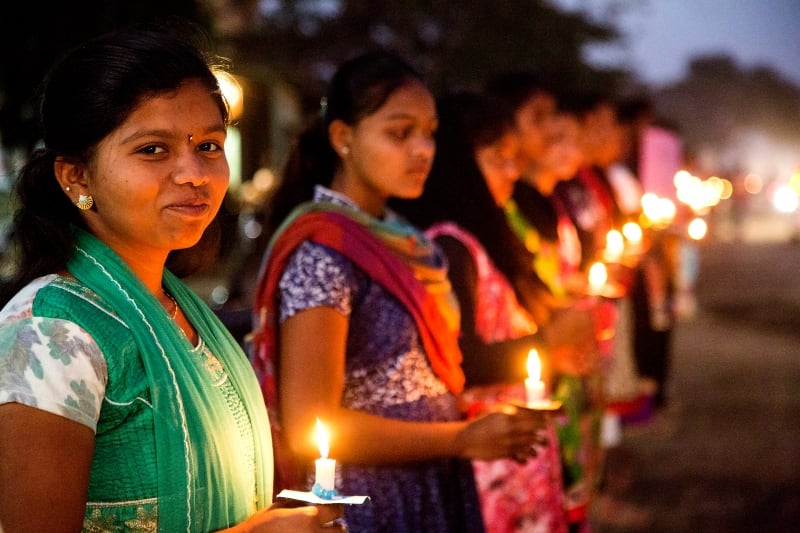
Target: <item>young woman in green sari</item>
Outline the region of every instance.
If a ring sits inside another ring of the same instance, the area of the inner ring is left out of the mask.
[[[19,202],[12,234],[19,255],[18,270],[6,288],[0,319],[0,523],[6,531],[156,531],[165,532],[250,531],[314,531],[341,526],[329,523],[341,514],[342,506],[272,509],[273,467],[269,422],[257,381],[246,356],[211,311],[177,276],[188,273],[187,254],[205,242],[228,185],[229,170],[224,151],[228,114],[212,65],[191,40],[182,40],[176,30],[139,27],[97,38],[75,49],[53,68],[43,86],[40,112],[44,146],[32,154],[18,181]]]

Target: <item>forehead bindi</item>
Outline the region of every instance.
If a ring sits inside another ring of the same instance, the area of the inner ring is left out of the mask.
[[[133,142],[144,137],[173,138],[186,139],[189,135],[196,137],[206,134],[225,133],[225,126],[220,112],[208,91],[198,84],[197,86],[186,86],[177,92],[167,93],[145,100],[134,110],[120,127],[122,142]]]

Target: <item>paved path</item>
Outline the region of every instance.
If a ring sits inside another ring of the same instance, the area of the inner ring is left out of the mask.
[[[694,532],[734,533],[800,531],[800,245],[776,242],[748,243],[707,243],[701,250],[701,266],[698,284],[698,314],[691,320],[679,324],[674,331],[673,367],[670,396],[675,400],[673,431],[625,430],[621,446],[609,450],[609,465],[618,464],[616,478],[610,478],[627,500],[648,506],[655,523],[640,531],[673,533]],[[596,532],[609,533],[626,530],[598,526]]]

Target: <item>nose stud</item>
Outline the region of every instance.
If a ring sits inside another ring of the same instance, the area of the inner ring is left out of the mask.
[[[193,141],[193,136],[194,135],[190,134],[188,136],[188,141],[191,142]]]

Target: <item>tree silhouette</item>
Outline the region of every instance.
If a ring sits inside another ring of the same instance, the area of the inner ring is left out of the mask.
[[[619,38],[614,28],[591,22],[576,14],[563,13],[542,0],[465,0],[458,2],[427,0],[374,0],[367,2],[343,0],[339,2],[272,2],[272,8],[266,12],[253,11],[253,20],[237,34],[228,36],[238,64],[242,66],[264,63],[299,90],[310,107],[315,106],[331,73],[340,62],[360,52],[377,47],[389,49],[407,58],[426,76],[434,90],[482,84],[486,77],[505,69],[533,69],[566,85],[614,87],[624,78],[624,72],[598,70],[585,63],[581,57],[583,45],[610,41]]]
[[[32,0],[25,2],[14,2],[13,16],[8,8],[0,19],[0,46],[5,52],[0,60],[0,139],[4,147],[15,147],[30,151],[38,139],[36,116],[36,88],[50,65],[68,49],[91,37],[135,21],[174,15],[186,17],[202,23],[201,13],[195,0],[139,0],[127,2],[112,2],[101,0],[84,0],[60,2],[44,2]]]
[[[691,61],[689,72],[685,79],[656,91],[654,98],[659,113],[677,123],[681,134],[689,150],[693,152],[708,150],[716,154],[729,153],[727,166],[740,167],[746,165],[736,155],[737,147],[747,139],[757,137],[771,144],[800,146],[800,89],[771,69],[761,66],[750,69],[742,69],[727,55],[700,56]],[[795,149],[796,164],[800,162],[800,151]]]

